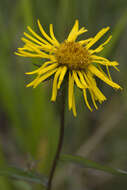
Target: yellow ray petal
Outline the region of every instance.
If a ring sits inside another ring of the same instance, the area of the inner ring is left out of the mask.
[[[21,51],[22,51],[26,50],[32,52],[33,54],[34,50],[33,49],[27,46],[27,44],[25,44],[22,48],[18,48],[19,53]]]
[[[89,39],[79,41],[78,43],[82,44],[80,45],[85,45],[93,39],[94,38],[87,38]]]
[[[75,100],[74,93],[73,93],[72,106],[73,115],[76,117],[77,115],[76,109]]]
[[[51,70],[55,69],[58,65],[58,63],[54,63],[44,68],[41,68],[39,72],[37,73],[40,75],[41,75]]]
[[[69,81],[68,88],[68,102],[69,110],[71,110],[73,102],[73,93],[74,81],[73,74],[72,76],[70,71],[69,73],[69,78],[68,83]]]
[[[95,55],[91,55],[90,57],[92,60],[92,62],[99,63],[103,65],[113,66],[117,66],[120,64],[118,62],[114,61],[110,61],[107,59],[103,57]]]
[[[25,32],[24,33],[24,34],[27,38],[31,40],[37,44],[41,46],[41,45],[45,44],[41,42],[36,39]]]
[[[94,94],[94,95],[99,102],[101,103],[106,100],[106,98],[103,94],[99,89],[96,84],[96,82],[94,78],[90,75],[90,72],[87,76],[89,81],[89,84],[91,88],[90,88]]]
[[[30,50],[28,49],[30,45],[33,47],[35,47],[39,49],[41,48],[41,46],[36,44],[35,43],[30,41],[29,39],[22,37],[21,39],[25,44],[23,48],[19,48],[19,50],[21,50],[25,48],[26,46],[27,50]],[[31,47],[30,49],[31,50]]]
[[[48,36],[44,30],[42,26],[43,25],[41,25],[39,20],[37,20],[39,28],[42,34],[48,41],[54,45],[56,45],[55,41]]]
[[[90,72],[86,74],[85,73],[84,71],[83,73],[85,78],[89,86],[89,90],[90,88],[91,90],[94,94],[94,95],[96,98],[100,103],[104,101],[105,99],[106,101],[106,98],[103,94],[98,88],[96,84],[96,82],[91,73]]]
[[[85,88],[88,88],[88,86],[85,80],[81,71],[77,71],[77,72],[79,76],[80,80]]]
[[[33,81],[26,85],[26,87],[34,86],[34,85],[39,79],[39,77],[40,76],[36,77]]]
[[[108,66],[117,66],[118,64],[118,62],[114,61],[109,61],[107,62],[99,60],[92,60],[93,63],[98,63],[105,66],[107,65]]]
[[[84,27],[80,29],[77,33],[78,34],[75,33],[73,37],[73,40],[71,41],[76,41],[77,37],[82,34],[86,32],[87,32],[87,28],[86,30]]]
[[[31,75],[32,74],[38,73],[41,69],[45,68],[47,65],[55,63],[51,61],[46,61],[48,62],[43,63],[43,65],[39,68],[38,69],[31,72],[26,72],[25,74]]]
[[[107,40],[94,50],[91,50],[92,53],[98,53],[103,50],[104,46],[111,40],[112,36],[110,35]]]
[[[103,71],[102,67],[98,64],[97,66],[98,68],[103,74],[104,75],[107,77],[108,77],[104,71]]]
[[[79,31],[77,28],[77,31],[75,27],[75,30],[75,32],[74,30],[72,34],[71,32],[71,37],[69,37],[68,36],[67,41],[75,41],[78,36],[86,32],[87,32],[87,28],[86,30],[83,26]]]
[[[67,71],[67,67],[65,66],[64,66],[61,71],[61,73],[59,79],[57,88],[59,89],[61,85],[65,75]]]
[[[57,70],[57,71],[54,77],[53,84],[52,94],[51,101],[56,101],[57,91],[57,81],[61,71],[61,67],[60,66]]]
[[[24,32],[24,36],[25,35],[28,39],[25,38],[22,38],[22,42],[23,41],[27,44],[28,43],[29,44],[33,44],[31,45],[38,47],[36,48],[43,50],[52,52],[51,51],[52,49],[53,52],[56,51],[56,48],[49,44],[48,45],[41,42],[32,37],[28,34]],[[32,40],[33,42],[29,41]],[[33,43],[34,41],[36,43]],[[29,39],[30,39],[31,40],[27,40]],[[23,40],[25,39],[25,41]]]
[[[20,52],[15,52],[16,55],[24,57],[30,57],[43,58],[43,56],[39,54],[30,53],[23,51],[18,51]]]
[[[106,63],[106,68],[109,79],[112,81],[112,80],[109,69],[107,64]]]
[[[93,103],[96,109],[98,109],[95,99],[95,97],[91,89],[89,89],[89,90],[91,97]]]
[[[109,70],[108,66],[109,66],[111,65],[106,65],[106,67],[109,79],[112,80]],[[98,64],[97,66],[102,73],[107,77],[107,76],[103,70],[102,69],[100,65]],[[118,65],[118,62],[113,61],[116,63],[112,65],[118,72],[119,70],[115,65],[115,64]],[[112,62],[111,61],[111,63],[112,63]]]
[[[20,53],[16,52],[13,53],[16,55],[21,56],[26,57]]]
[[[79,28],[79,24],[78,20],[76,20],[74,25],[70,33],[69,32],[69,37],[68,35],[67,41],[74,41],[75,37],[75,34],[76,36]]]
[[[85,102],[90,111],[92,112],[92,108],[91,108],[87,99],[87,96],[86,91],[87,90],[83,89],[83,94]]]
[[[42,56],[44,57],[42,58],[49,58],[49,54],[45,53],[40,50],[40,48],[38,48],[38,47],[28,40],[24,38],[22,38],[22,42],[23,40],[26,44],[27,42],[27,47],[31,48],[30,49],[31,52],[31,49],[35,52]],[[19,49],[19,51],[20,51],[20,50]]]
[[[28,26],[27,29],[31,32],[34,37],[35,37],[43,43],[47,45],[52,45],[50,44],[36,33],[31,29],[32,28]]]
[[[100,60],[105,62],[109,62],[109,60],[107,58],[96,55],[92,55],[89,57],[95,60]]]
[[[112,66],[118,71],[120,71],[116,66]]]
[[[56,38],[55,37],[53,30],[53,26],[54,25],[50,24],[50,33],[51,37],[54,41],[57,47],[58,46],[60,45]]]
[[[88,31],[88,30],[83,27],[77,32],[77,36],[78,36]]]
[[[31,72],[27,72],[24,74],[31,75],[37,73],[40,71],[40,68],[37,69]]]
[[[80,81],[77,75],[77,72],[73,70],[72,72],[73,74],[74,80],[77,86],[82,89],[85,88],[81,82]]]
[[[121,87],[117,84],[114,82],[110,80],[106,77],[103,75],[103,73],[98,70],[95,66],[91,65],[89,65],[88,69],[90,69],[88,70],[92,72],[90,73],[92,73],[102,80],[106,83],[114,88],[119,89],[121,89]]]
[[[35,88],[42,82],[48,78],[52,75],[58,70],[56,69],[53,70],[48,72],[42,76],[34,83],[33,87]]]
[[[86,46],[87,50],[88,49],[100,39],[100,38],[111,28],[108,27],[104,28],[98,32],[96,36],[92,38],[94,39],[90,41]]]

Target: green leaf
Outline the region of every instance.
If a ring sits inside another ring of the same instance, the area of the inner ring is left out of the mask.
[[[9,177],[16,179],[25,181],[30,182],[31,182],[43,185],[45,188],[47,185],[47,183],[48,179],[44,176],[36,173],[32,171],[28,171],[28,170],[16,167],[8,166],[9,167],[0,168],[0,176],[4,176]]]
[[[92,161],[80,156],[65,155],[61,155],[60,160],[62,161],[75,163],[81,166],[86,168],[90,168],[100,170],[111,174],[116,175],[122,176],[127,175],[127,171],[126,171],[119,169],[113,168],[106,166],[100,164],[93,161]]]

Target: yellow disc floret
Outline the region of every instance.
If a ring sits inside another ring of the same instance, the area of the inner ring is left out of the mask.
[[[66,41],[62,43],[61,44],[56,52],[56,57],[59,64],[67,66],[69,69],[74,70],[72,69],[76,70],[85,69],[87,65],[88,65],[90,60],[89,59],[89,54],[88,50],[77,42],[66,42]]]

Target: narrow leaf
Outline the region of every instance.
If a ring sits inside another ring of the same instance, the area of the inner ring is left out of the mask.
[[[44,186],[45,188],[47,185],[47,178],[44,176],[36,173],[32,171],[28,171],[28,170],[16,167],[8,166],[9,167],[1,168],[0,169],[0,176],[5,176],[20,180],[31,182],[40,184]]]
[[[86,158],[79,156],[65,155],[61,155],[60,159],[61,161],[70,162],[74,163],[86,168],[90,168],[99,170],[115,175],[124,176],[122,175],[127,175],[127,171],[126,171],[119,169],[114,168],[102,165],[93,161],[89,160],[86,159]]]

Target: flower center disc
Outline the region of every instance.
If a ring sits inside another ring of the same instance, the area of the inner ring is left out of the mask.
[[[83,69],[87,68],[86,67],[89,63],[89,54],[88,50],[77,42],[63,42],[58,49],[55,55],[56,55],[57,60],[59,64],[68,66],[68,68],[72,70],[73,69],[78,70]]]

